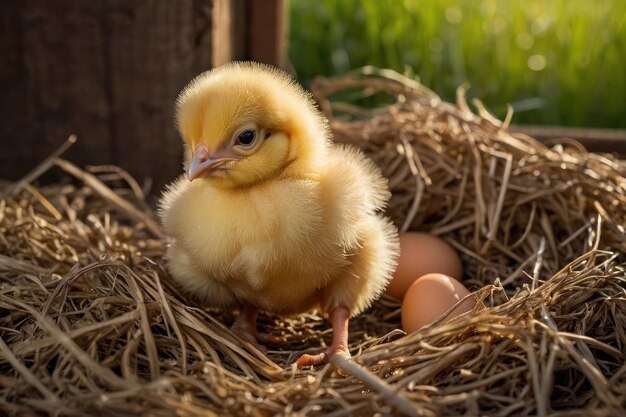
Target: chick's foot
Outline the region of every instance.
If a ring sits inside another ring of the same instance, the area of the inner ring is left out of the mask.
[[[232,331],[243,340],[251,344],[260,351],[267,354],[267,349],[265,345],[275,345],[283,343],[285,341],[280,337],[257,331],[256,322],[258,312],[258,308],[251,305],[244,305],[241,309],[239,314],[231,327]]]
[[[332,355],[339,354],[350,358],[348,346],[348,324],[350,313],[348,309],[344,307],[338,307],[331,310],[329,316],[333,330],[333,340],[331,346],[327,348],[316,349],[308,353],[303,354],[296,362],[298,368],[302,368],[308,366],[315,366],[327,363]]]
[[[309,353],[305,353],[297,360],[296,364],[299,369],[309,366],[315,366],[322,365],[329,362],[331,356],[337,354],[342,355],[346,357],[351,357],[347,347],[339,346],[332,346],[332,345],[327,348],[317,349]]]

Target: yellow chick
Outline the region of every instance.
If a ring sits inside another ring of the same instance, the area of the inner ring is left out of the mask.
[[[332,144],[327,123],[309,95],[287,75],[279,70],[255,63],[231,63],[204,73],[193,80],[178,97],[176,111],[178,127],[184,140],[186,176],[182,176],[167,187],[160,202],[160,213],[165,230],[171,241],[168,250],[168,266],[172,276],[186,290],[198,296],[209,306],[240,309],[232,328],[242,339],[265,351],[261,343],[278,343],[280,338],[256,331],[256,318],[258,309],[281,315],[297,314],[316,308],[329,317],[333,330],[332,346],[300,357],[297,362],[299,367],[322,364],[334,353],[348,354],[348,319],[366,309],[381,293],[392,276],[398,251],[397,231],[390,221],[379,214],[389,197],[387,183],[376,166],[355,148]]]

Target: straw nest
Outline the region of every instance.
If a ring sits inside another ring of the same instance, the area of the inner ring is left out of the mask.
[[[288,343],[265,356],[240,342],[227,328],[234,316],[228,312],[207,311],[176,290],[165,271],[159,231],[137,183],[117,167],[93,167],[83,170],[60,158],[61,149],[20,182],[2,184],[0,206],[0,410],[11,415],[169,415],[192,416],[231,415],[462,415],[617,415],[626,408],[626,277],[625,268],[626,170],[624,164],[611,157],[589,153],[571,140],[549,145],[507,131],[507,122],[496,121],[477,102],[478,114],[471,112],[460,90],[457,105],[446,103],[422,86],[389,71],[370,71],[314,85],[314,94],[329,116],[336,140],[358,145],[381,166],[394,194],[388,211],[402,230],[423,230],[445,238],[463,255],[466,284],[483,299],[488,308],[443,324],[436,323],[408,336],[399,329],[399,303],[386,297],[351,323],[350,339],[353,362],[340,358],[320,369],[298,371],[291,365],[301,351],[331,337],[328,324],[313,313],[287,319],[261,315],[260,326],[267,331],[286,336]],[[34,179],[55,164],[75,178],[60,184],[36,187]],[[378,90],[395,101],[385,108],[369,109],[353,105]]]

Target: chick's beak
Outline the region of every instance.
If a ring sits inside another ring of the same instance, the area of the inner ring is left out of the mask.
[[[189,181],[202,177],[209,176],[218,168],[228,162],[238,159],[234,155],[224,154],[220,155],[219,151],[214,153],[213,155],[209,154],[208,150],[205,146],[201,144],[196,149],[193,155],[187,172],[187,176]]]

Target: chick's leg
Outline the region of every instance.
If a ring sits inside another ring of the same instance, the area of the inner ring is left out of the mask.
[[[333,331],[333,339],[330,347],[321,350],[315,354],[303,354],[296,362],[298,368],[302,368],[306,366],[314,366],[326,363],[333,354],[340,354],[349,357],[350,355],[348,348],[348,325],[350,313],[347,307],[335,307],[329,311],[329,317]]]
[[[267,349],[263,344],[275,345],[283,342],[282,338],[272,335],[266,333],[258,332],[256,323],[258,312],[258,308],[250,304],[246,304],[241,307],[239,314],[231,327],[232,331],[245,341],[251,344],[263,353],[267,353]]]

